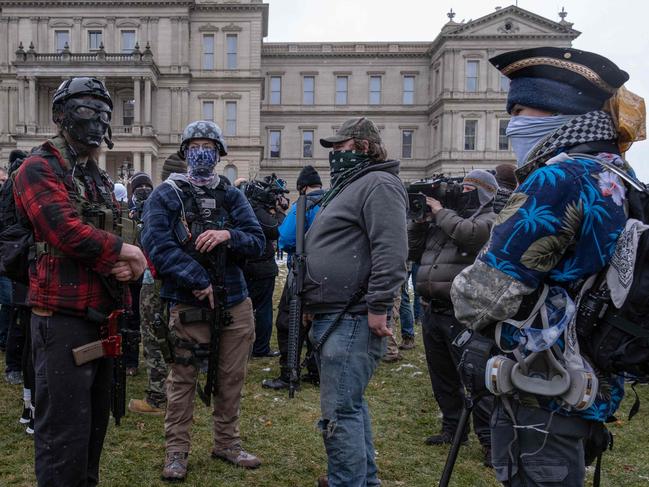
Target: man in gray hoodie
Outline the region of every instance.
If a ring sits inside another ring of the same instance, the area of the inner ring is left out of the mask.
[[[319,478],[319,486],[343,487],[380,486],[377,475],[369,414],[364,392],[377,365],[384,347],[384,337],[392,334],[387,325],[387,315],[406,275],[407,242],[406,223],[407,196],[398,175],[399,161],[389,161],[376,125],[364,116],[346,121],[335,135],[321,140],[321,145],[330,149],[331,188],[321,201],[321,208],[306,236],[307,269],[303,297],[306,312],[314,315],[310,338],[314,344],[321,380],[320,396],[322,417],[320,424],[328,457],[328,476]]]

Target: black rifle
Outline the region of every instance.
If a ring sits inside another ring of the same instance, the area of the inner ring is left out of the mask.
[[[296,203],[296,251],[292,258],[292,280],[290,288],[291,292],[291,297],[289,309],[288,352],[287,360],[289,369],[289,398],[293,398],[299,381],[300,373],[300,368],[298,352],[299,348],[300,327],[302,326],[302,300],[301,296],[303,289],[304,278],[306,267],[304,248],[305,225],[306,215],[306,204],[307,200],[305,195],[300,195]]]
[[[123,351],[123,348],[117,356],[113,357],[113,376],[111,396],[111,409],[116,426],[120,426],[121,418],[126,414],[126,370]],[[108,322],[109,335],[115,332],[110,330],[116,330],[121,339],[122,348],[125,341],[126,328],[125,325],[125,313],[121,310],[116,310],[111,313],[108,318]],[[112,320],[115,324],[110,324]]]
[[[210,328],[210,340],[207,375],[205,385],[202,390],[200,386],[197,388],[200,399],[204,402],[206,406],[210,406],[212,397],[218,390],[217,376],[218,372],[220,339],[221,327],[231,324],[232,318],[226,308],[226,304],[227,294],[225,286],[225,276],[227,253],[227,247],[225,243],[221,243],[207,255],[209,265],[207,267],[208,272],[213,291],[213,296],[215,308],[211,313]],[[221,230],[225,228],[225,222],[223,221],[217,225],[217,229]]]

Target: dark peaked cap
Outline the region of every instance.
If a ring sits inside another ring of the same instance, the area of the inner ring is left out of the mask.
[[[596,96],[604,101],[612,96],[617,89],[629,79],[629,75],[608,59],[595,53],[570,48],[541,47],[507,52],[494,57],[489,60],[501,73],[513,80],[520,77],[550,79],[564,83],[587,92],[592,96]]]

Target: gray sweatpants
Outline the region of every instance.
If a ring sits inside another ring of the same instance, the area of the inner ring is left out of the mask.
[[[583,441],[587,437],[591,422],[575,416],[568,417],[554,414],[550,427],[546,429],[551,412],[538,408],[524,406],[513,400],[511,402],[517,425],[518,439],[510,446],[514,461],[510,461],[509,446],[514,437],[513,421],[504,408],[501,400],[497,400],[491,417],[492,458],[497,479],[507,487],[583,487],[585,474],[584,451]],[[533,425],[540,430],[549,431],[548,435],[532,428],[519,428],[525,425]]]

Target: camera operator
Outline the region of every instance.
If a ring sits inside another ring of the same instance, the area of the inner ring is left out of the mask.
[[[443,193],[439,199],[453,201],[454,208],[445,208],[438,199],[426,195],[426,203],[430,210],[424,218],[412,222],[409,226],[409,242],[413,252],[423,251],[416,281],[416,288],[421,297],[424,308],[422,331],[428,367],[434,395],[443,415],[441,433],[427,438],[425,442],[430,445],[451,444],[456,430],[463,403],[463,389],[457,370],[462,351],[451,343],[465,328],[455,320],[450,297],[451,284],[456,275],[473,262],[482,246],[487,242],[495,216],[491,207],[499,185],[493,175],[483,170],[472,170],[462,181],[462,190],[450,183],[446,192],[456,191],[457,198],[445,198]],[[474,428],[483,448],[485,465],[490,466],[490,441],[489,418],[492,403],[491,398],[485,398],[476,403],[473,413]],[[468,429],[463,434],[463,442],[468,438]]]
[[[261,181],[253,180],[245,184],[244,191],[252,207],[256,217],[264,233],[266,242],[263,256],[256,258],[247,258],[243,270],[253,307],[255,318],[255,340],[252,352],[252,357],[278,357],[280,352],[271,350],[270,341],[272,334],[272,325],[273,309],[272,302],[275,280],[278,273],[278,267],[275,261],[275,254],[276,242],[279,237],[279,227],[284,220],[285,212],[288,207],[288,201],[284,195],[287,191],[283,180],[279,179],[274,174]]]

